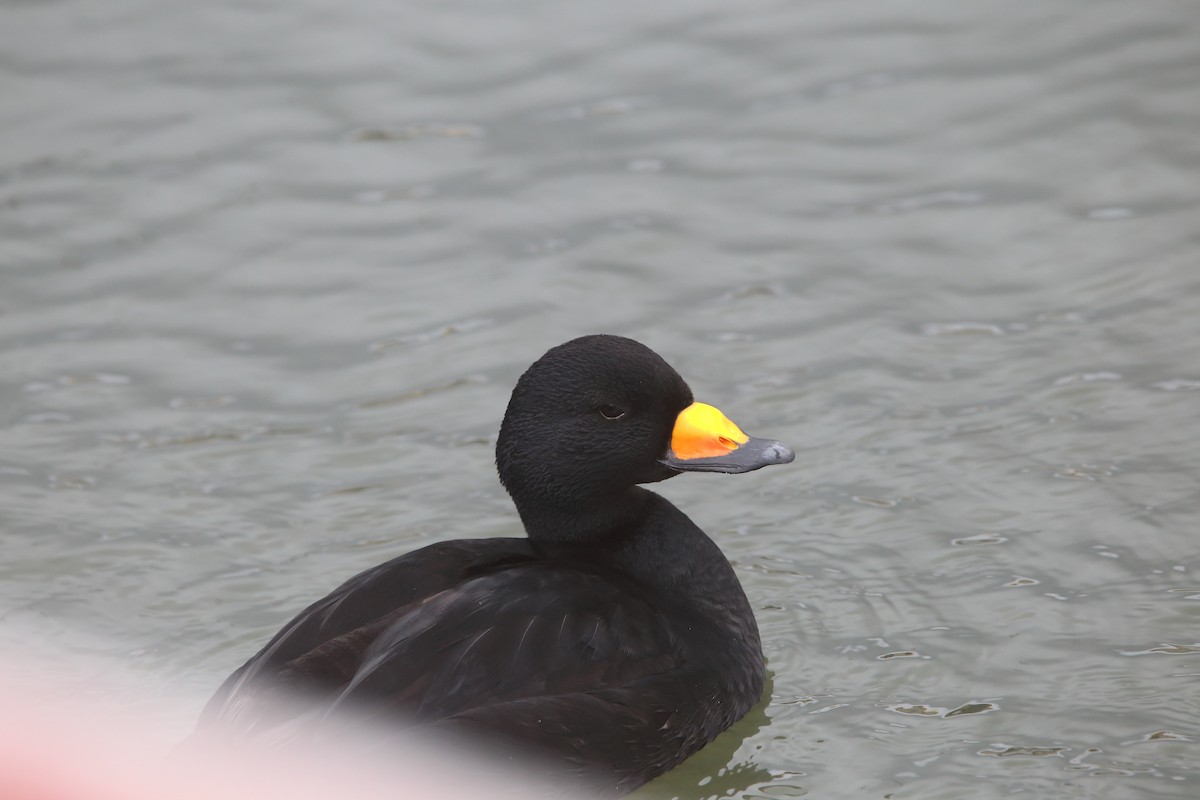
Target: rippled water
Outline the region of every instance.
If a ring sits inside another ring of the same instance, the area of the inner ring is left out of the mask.
[[[732,556],[757,611],[774,680],[770,702],[644,797],[1062,798],[1193,798],[1200,795],[1200,362],[1200,19],[1192,2],[642,3],[147,2],[9,2],[0,34],[0,637],[7,649],[34,646],[14,633],[35,625],[39,646],[110,659],[149,676],[131,702],[152,705],[156,693],[209,690],[295,611],[357,570],[438,538],[516,534],[519,522],[493,474],[491,444],[513,380],[545,348],[582,332],[615,331],[647,341],[747,430],[794,443],[797,464],[744,477],[684,476],[663,486]]]

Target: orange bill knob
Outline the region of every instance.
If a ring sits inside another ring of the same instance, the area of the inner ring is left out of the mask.
[[[735,473],[745,472],[774,464],[788,463],[794,460],[794,451],[782,442],[751,437],[746,434],[717,408],[703,403],[694,403],[681,411],[676,420],[667,455],[663,463],[678,471],[705,471]]]

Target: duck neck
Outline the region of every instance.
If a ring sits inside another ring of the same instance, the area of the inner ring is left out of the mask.
[[[578,548],[586,549],[624,538],[637,530],[649,512],[650,500],[658,496],[639,487],[633,487],[608,494],[584,499],[575,497],[564,503],[553,503],[542,497],[531,503],[513,497],[528,537],[537,545],[557,550]]]
[[[551,559],[562,559],[592,568],[612,570],[646,587],[660,603],[670,598],[676,608],[699,614],[695,634],[710,637],[709,653],[718,653],[744,668],[747,681],[746,696],[756,700],[761,690],[763,663],[759,633],[752,609],[731,564],[713,541],[681,511],[663,497],[636,486],[614,498],[572,511],[548,509],[544,504],[535,504],[536,512],[517,504],[534,549]]]
[[[552,556],[579,559],[614,568],[649,585],[670,590],[677,595],[732,598],[737,605],[746,603],[744,594],[730,564],[718,547],[689,517],[660,495],[640,487],[632,487],[617,494],[574,506],[570,509],[550,509],[538,503],[535,511],[517,504],[527,533],[537,549]]]

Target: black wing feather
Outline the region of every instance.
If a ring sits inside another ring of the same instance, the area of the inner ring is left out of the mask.
[[[569,695],[621,688],[646,677],[676,671],[683,665],[677,642],[660,609],[653,607],[626,578],[562,566],[549,571],[525,540],[497,539],[432,545],[358,575],[304,611],[223,684],[204,711],[201,726],[216,722],[246,737],[294,722],[276,701],[279,691],[303,692],[325,709],[348,706],[420,723],[436,722],[486,706],[545,696]]]
[[[499,539],[463,540],[434,544],[409,553],[358,574],[298,614],[255,655],[225,680],[203,710],[199,723],[201,728],[216,723],[245,734],[265,723],[256,719],[279,713],[266,708],[279,705],[273,700],[278,691],[324,694],[345,686],[357,671],[364,651],[394,620],[400,618],[412,606],[475,575],[535,560],[527,539]]]
[[[365,651],[359,669],[335,702],[400,713],[417,722],[429,722],[446,718],[478,706],[536,696],[617,687],[639,678],[679,667],[674,640],[658,609],[602,576],[569,570],[547,571],[534,564],[474,578],[410,608],[385,629]]]

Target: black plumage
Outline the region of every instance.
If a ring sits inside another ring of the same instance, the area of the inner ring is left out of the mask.
[[[632,339],[589,335],[552,349],[521,376],[508,406],[496,447],[498,471],[520,514],[528,538],[447,541],[422,548],[365,571],[303,611],[221,686],[202,714],[201,727],[221,727],[242,738],[268,737],[283,727],[318,727],[326,711],[348,706],[416,726],[516,744],[595,788],[624,793],[673,767],[744,715],[763,692],[764,665],[756,622],[734,571],[715,544],[675,505],[636,484],[660,481],[686,469],[739,471],[792,460],[786,445],[754,439],[740,447],[737,468],[718,459],[680,460],[671,453],[673,426],[693,398],[682,378],[657,355]],[[271,701],[281,689],[301,694],[312,713],[296,720]]]

